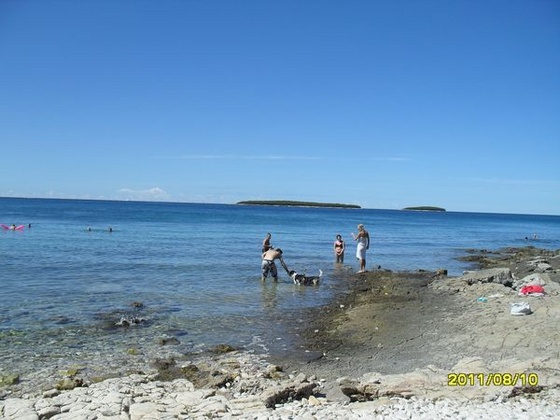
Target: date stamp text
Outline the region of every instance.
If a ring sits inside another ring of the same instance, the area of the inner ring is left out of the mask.
[[[461,387],[470,386],[538,386],[539,379],[537,373],[455,373],[448,373],[448,386],[457,386]]]

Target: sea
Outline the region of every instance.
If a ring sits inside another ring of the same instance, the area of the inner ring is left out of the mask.
[[[28,369],[51,371],[67,366],[86,366],[91,362],[114,370],[131,358],[150,357],[169,349],[182,354],[206,350],[222,344],[265,354],[286,354],[300,345],[293,325],[304,326],[306,321],[302,314],[309,308],[318,308],[347,291],[348,282],[359,267],[351,234],[361,222],[371,234],[371,246],[367,255],[367,269],[410,270],[447,270],[453,277],[472,267],[457,259],[473,249],[496,250],[505,247],[534,246],[549,249],[560,249],[560,216],[360,209],[210,204],[45,199],[0,198],[0,224],[24,226],[21,230],[0,229],[0,372],[16,372],[24,377]],[[284,259],[289,268],[312,275],[323,272],[322,282],[316,286],[294,285],[278,263],[279,282],[260,281],[261,243],[269,231],[272,235],[272,245],[283,250]],[[347,246],[344,265],[335,264],[333,245],[336,234],[341,234]]]

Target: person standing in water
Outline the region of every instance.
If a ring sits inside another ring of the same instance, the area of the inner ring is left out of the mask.
[[[338,234],[337,236],[336,234],[336,239],[333,245],[335,255],[336,259],[336,263],[343,263],[344,259],[345,245],[340,234]]]
[[[362,223],[357,226],[358,230],[358,234],[356,235],[352,233],[353,238],[357,243],[356,256],[360,263],[360,269],[357,273],[362,273],[366,271],[366,251],[369,249],[370,239],[368,231],[367,231]]]
[[[273,248],[270,241],[271,241],[271,233],[267,233],[262,245],[262,253],[264,253]]]
[[[268,276],[270,274],[274,282],[278,282],[278,277],[277,268],[275,264],[275,259],[282,259],[282,255],[283,253],[281,249],[270,249],[263,253],[262,258],[261,270],[262,274],[261,279],[264,282]]]

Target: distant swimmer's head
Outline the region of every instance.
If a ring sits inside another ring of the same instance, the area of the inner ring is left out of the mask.
[[[276,251],[281,254],[284,252],[279,248],[277,248]]]

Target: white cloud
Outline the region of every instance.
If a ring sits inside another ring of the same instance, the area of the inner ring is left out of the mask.
[[[162,189],[158,187],[154,187],[149,189],[143,190],[137,190],[126,188],[121,188],[119,191],[119,199],[137,201],[163,201],[169,199],[169,194]]]

